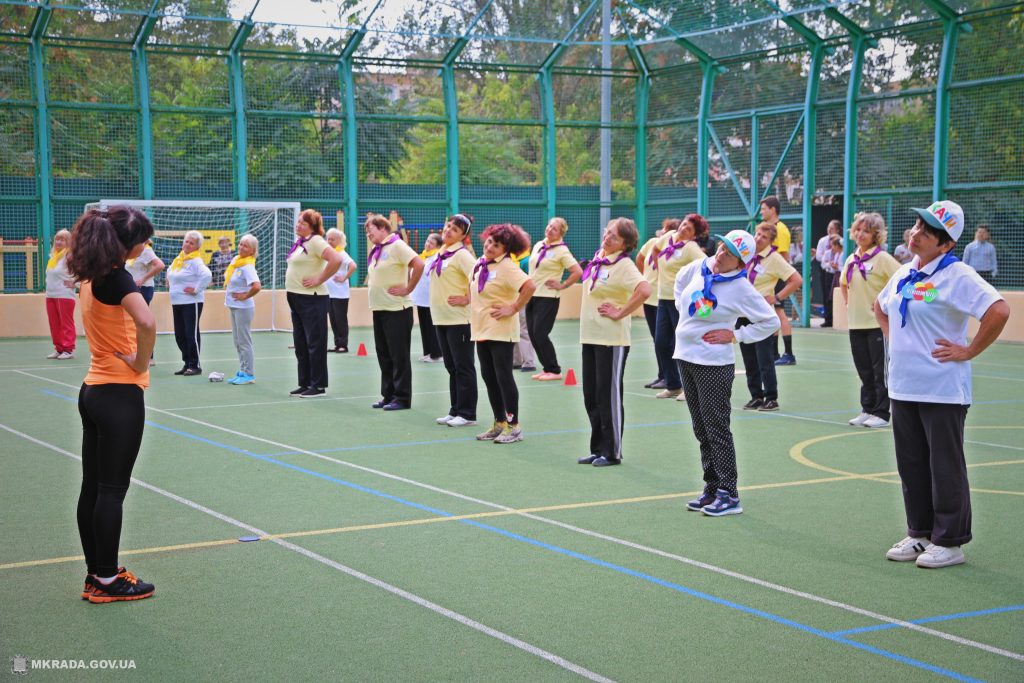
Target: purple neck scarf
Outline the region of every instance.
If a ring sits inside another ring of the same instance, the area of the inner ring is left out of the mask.
[[[286,257],[286,260],[291,257],[291,256],[297,249],[301,248],[304,252],[308,253],[304,245],[312,238],[312,234],[310,237],[303,238],[299,238],[294,242],[289,251]]]
[[[536,263],[536,267],[540,267],[539,266],[546,256],[548,250],[553,249],[560,246],[566,246],[565,242],[560,242],[556,244],[550,245],[546,242],[543,242],[539,250],[538,258]]]
[[[671,238],[665,248],[658,254],[665,257],[666,261],[671,259],[676,250],[682,249],[688,241],[684,239],[677,243],[672,242]]]
[[[764,258],[758,253],[747,266],[747,274],[748,280],[753,284],[757,276],[756,268]],[[769,256],[777,251],[777,247],[772,246],[768,255]]]
[[[846,269],[846,277],[848,284],[852,284],[852,273],[855,266],[858,268],[864,280],[867,280],[867,272],[864,264],[869,261],[875,256],[882,251],[881,246],[876,246],[876,248],[871,252],[862,257],[858,256],[854,254],[853,259]]]
[[[583,282],[590,278],[590,290],[592,291],[598,279],[601,266],[610,266],[614,265],[625,258],[629,258],[629,254],[624,252],[613,260],[600,256],[602,250],[598,250],[586,266],[581,279]]]
[[[368,255],[368,265],[378,265],[384,247],[391,244],[399,239],[399,236],[396,234],[391,236],[388,240],[382,243],[375,245]]]
[[[431,265],[431,270],[436,276],[440,277],[442,272],[443,262],[453,256],[458,252],[466,248],[464,244],[456,249],[439,253]]]
[[[482,292],[488,279],[488,271],[487,266],[495,261],[488,260],[486,257],[481,257],[474,268],[473,276],[477,281],[477,286],[478,292]]]

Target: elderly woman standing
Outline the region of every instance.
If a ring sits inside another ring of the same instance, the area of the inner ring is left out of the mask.
[[[389,411],[403,410],[411,407],[412,377],[410,354],[413,313],[409,296],[423,275],[424,263],[400,236],[391,232],[391,224],[384,216],[374,215],[365,220],[364,229],[369,245],[367,279],[369,306],[372,312],[375,347],[381,374],[381,399],[371,406]]]
[[[224,274],[225,292],[225,304],[231,315],[231,322],[234,342],[240,363],[240,369],[228,383],[235,385],[251,384],[255,382],[254,369],[254,357],[251,330],[256,304],[251,300],[262,288],[255,266],[258,247],[258,241],[252,234],[246,234],[240,238],[237,256],[229,263]]]
[[[71,237],[70,231],[60,230],[54,236],[52,249],[45,269],[45,305],[54,351],[47,355],[48,359],[73,359],[76,341],[76,332],[74,318],[74,313],[76,298],[74,280],[68,271],[66,259]]]
[[[695,213],[686,216],[680,223],[675,232],[666,233],[655,246],[653,254],[658,272],[658,308],[656,326],[655,349],[665,376],[665,388],[657,394],[656,398],[685,400],[677,367],[672,358],[675,331],[680,315],[674,299],[674,289],[676,277],[681,268],[696,261],[702,260],[707,257],[698,244],[708,234],[708,224],[703,216]]]
[[[550,335],[557,317],[560,301],[560,292],[578,281],[582,274],[582,270],[564,241],[568,226],[564,218],[556,217],[550,220],[545,228],[544,239],[536,243],[529,258],[529,274],[535,285],[535,291],[526,308],[526,317],[529,336],[543,371],[531,377],[536,380],[547,381],[562,379],[562,373]],[[567,270],[570,274],[563,283],[562,278]]]
[[[307,209],[301,213],[295,227],[296,240],[287,255],[286,284],[287,300],[290,307],[299,386],[289,394],[305,399],[323,396],[328,385],[327,358],[327,325],[329,298],[326,283],[341,267],[342,257],[329,246],[325,238],[321,213]]]
[[[802,278],[796,271],[778,252],[772,243],[776,235],[776,226],[764,221],[757,226],[754,238],[757,252],[747,265],[747,279],[770,306],[775,306],[802,285]],[[774,355],[774,338],[751,343],[741,342],[740,347],[744,363],[748,388],[752,398],[742,408],[746,410],[774,411],[779,409],[777,380]],[[777,291],[776,283],[783,281],[785,285]]]
[[[438,233],[429,233],[424,242],[424,249],[419,253],[419,258],[424,261],[425,272],[410,295],[411,302],[415,305],[420,332],[423,354],[420,358],[420,362],[434,363],[443,361],[443,356],[432,315],[430,304],[430,293],[431,279],[429,275],[432,266],[435,262],[442,246],[442,236]]]
[[[751,284],[744,269],[756,258],[755,240],[746,231],[734,230],[723,237],[715,255],[688,266],[680,272],[675,285],[675,299],[680,312],[673,357],[678,363],[694,433],[699,443],[705,484],[702,496],[687,503],[687,509],[711,516],[741,514],[737,482],[736,452],[730,426],[731,394],[734,372],[733,340],[748,346],[766,341],[769,346],[780,323],[766,297]]]
[[[658,308],[658,274],[656,256],[654,249],[661,237],[667,232],[674,232],[678,227],[680,220],[673,218],[667,218],[662,221],[661,227],[655,233],[640,249],[636,258],[637,267],[651,287],[651,292],[643,307],[646,322],[653,343],[656,339],[656,328]],[[661,358],[656,352],[655,356],[658,370],[656,378],[645,384],[645,388],[662,390],[666,387],[664,371]]]
[[[334,341],[334,346],[330,351],[336,353],[348,353],[349,332],[348,311],[350,295],[350,279],[357,269],[355,261],[346,252],[347,239],[344,232],[336,228],[327,230],[326,237],[327,243],[342,257],[341,265],[337,273],[326,281],[330,300],[329,319]]]
[[[590,455],[579,459],[578,463],[601,467],[621,464],[624,420],[623,393],[623,374],[631,343],[631,314],[640,307],[650,294],[652,288],[637,268],[631,257],[639,238],[634,221],[627,218],[616,218],[608,223],[599,249],[583,274],[583,290],[580,318],[580,339],[582,346],[582,383],[584,403],[591,424]]]
[[[484,241],[483,254],[474,268],[471,285],[471,325],[472,341],[476,341],[481,375],[485,383],[495,422],[490,429],[476,436],[477,440],[503,444],[521,441],[523,437],[519,421],[519,393],[513,374],[513,348],[519,339],[518,313],[525,307],[535,289],[534,283],[509,256],[514,253],[520,253],[529,247],[529,237],[521,227],[510,224],[490,225],[481,236]]]
[[[167,271],[167,277],[172,308],[175,339],[182,356],[184,366],[173,374],[180,375],[193,376],[201,374],[200,357],[201,342],[199,324],[205,299],[205,290],[212,280],[211,272],[202,259],[201,247],[203,242],[203,237],[198,231],[192,230],[185,233],[182,249]]]
[[[474,359],[474,343],[471,338],[470,319],[470,287],[475,261],[465,243],[470,233],[472,220],[469,216],[459,213],[449,217],[442,233],[442,246],[427,273],[431,280],[430,291],[431,314],[449,378],[450,407],[448,413],[436,419],[436,423],[454,427],[475,425],[478,395],[477,380]]]
[[[886,227],[883,217],[875,212],[856,215],[849,234],[857,246],[855,253],[851,254],[840,271],[840,288],[847,310],[851,351],[855,367],[861,382],[860,398],[861,413],[849,421],[849,425],[880,429],[889,425],[890,413],[889,399],[885,377],[885,346],[882,333],[873,311],[874,300],[901,265],[884,250]]]
[[[972,540],[970,492],[964,453],[964,426],[972,395],[970,362],[998,338],[1009,317],[1009,306],[993,287],[951,253],[965,226],[962,207],[951,201],[939,201],[924,209],[913,209],[919,215],[909,241],[915,259],[898,270],[880,294],[874,307],[879,325],[889,341],[888,376],[897,467],[901,479],[908,535],[886,551],[887,560],[915,562],[921,568],[941,568],[965,562],[962,545]],[[981,322],[975,337],[968,343],[968,321],[972,316]]]

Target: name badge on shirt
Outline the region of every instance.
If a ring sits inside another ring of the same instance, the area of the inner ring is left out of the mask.
[[[902,297],[909,300],[918,301],[922,301],[926,303],[931,303],[939,296],[939,290],[930,282],[920,282],[912,284],[908,283],[901,292]]]
[[[764,273],[764,266],[760,264],[758,264],[754,269],[756,273],[760,274]]]
[[[598,281],[596,284],[605,283],[609,280],[610,274],[609,270],[602,269],[599,270]]]
[[[487,279],[488,282],[494,281],[496,279],[496,275],[497,275],[496,271],[489,271]]]
[[[872,272],[873,268],[873,264],[869,263],[866,263],[862,265],[867,273],[868,273]]]

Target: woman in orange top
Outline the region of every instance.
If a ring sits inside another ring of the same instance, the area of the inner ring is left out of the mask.
[[[83,426],[82,466],[83,479],[77,511],[78,526],[88,571],[81,597],[95,604],[148,598],[155,588],[118,565],[117,558],[122,519],[122,506],[142,439],[145,417],[144,390],[149,384],[149,361],[155,342],[155,319],[133,278],[124,267],[126,259],[138,258],[154,231],[145,213],[124,206],[114,206],[107,210],[90,210],[79,218],[73,230],[67,263],[69,271],[80,284],[81,318],[91,353],[91,363],[79,395],[79,409]]]

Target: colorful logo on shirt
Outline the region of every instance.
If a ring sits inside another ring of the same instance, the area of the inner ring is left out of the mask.
[[[932,282],[918,282],[913,284],[909,283],[905,285],[901,293],[906,300],[923,301],[926,303],[930,303],[938,297],[939,291]]]
[[[691,296],[692,309],[691,317],[695,316],[703,318],[707,318],[711,313],[713,309],[713,304],[703,297],[703,292],[699,290],[693,292]]]

